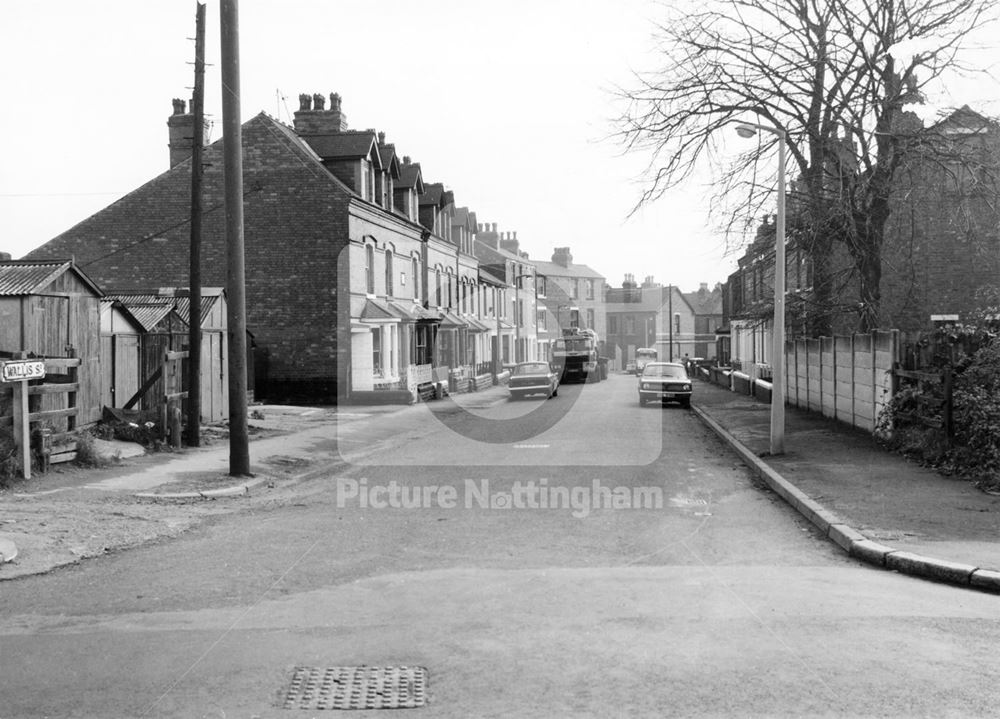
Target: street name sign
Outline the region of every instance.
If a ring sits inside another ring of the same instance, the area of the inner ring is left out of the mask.
[[[43,361],[23,360],[17,361],[9,361],[0,363],[0,381],[5,382],[15,382],[43,378],[45,375],[45,365]]]

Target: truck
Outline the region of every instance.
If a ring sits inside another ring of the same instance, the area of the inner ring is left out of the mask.
[[[551,360],[554,369],[560,377],[561,382],[577,381],[584,382],[589,381],[598,382],[601,378],[601,374],[598,355],[598,340],[596,332],[590,329],[568,329],[563,331],[563,336],[552,343]]]

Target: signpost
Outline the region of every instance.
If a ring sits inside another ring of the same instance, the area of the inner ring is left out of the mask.
[[[22,476],[26,479],[31,479],[30,424],[29,419],[28,380],[45,378],[45,361],[29,360],[0,361],[0,381],[13,384],[13,433],[15,444],[20,448],[22,467]]]

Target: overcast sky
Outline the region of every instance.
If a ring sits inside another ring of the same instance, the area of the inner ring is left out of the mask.
[[[621,157],[619,147],[604,138],[613,131],[610,89],[628,83],[632,70],[654,66],[648,49],[656,4],[648,0],[506,0],[502,2],[423,0],[244,0],[240,2],[242,113],[244,121],[262,111],[290,124],[300,93],[340,93],[350,127],[383,130],[399,152],[421,163],[426,181],[443,183],[484,222],[496,222],[500,231],[514,231],[531,258],[549,260],[555,246],[570,246],[573,256],[619,286],[626,271],[692,290],[701,282],[723,282],[735,263],[707,212],[707,187],[696,182],[626,219],[638,197],[642,156]],[[8,102],[0,120],[2,155],[0,170],[0,248],[17,258],[168,169],[167,122],[173,97],[191,97],[195,1],[180,0],[50,0],[43,2],[5,2],[0,9],[0,44]],[[221,137],[221,98],[219,72],[219,2],[207,2],[206,111],[214,122],[210,140]],[[997,86],[975,91],[977,109],[996,110]]]

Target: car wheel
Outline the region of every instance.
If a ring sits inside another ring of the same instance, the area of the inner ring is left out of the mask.
[[[686,409],[690,409],[691,405],[691,400],[689,399],[685,399],[680,401],[681,407]]]
[[[644,407],[646,403],[646,400],[640,396],[639,399],[639,405],[640,407]]]
[[[558,388],[554,388],[551,394],[552,397],[554,397],[558,396]]]

